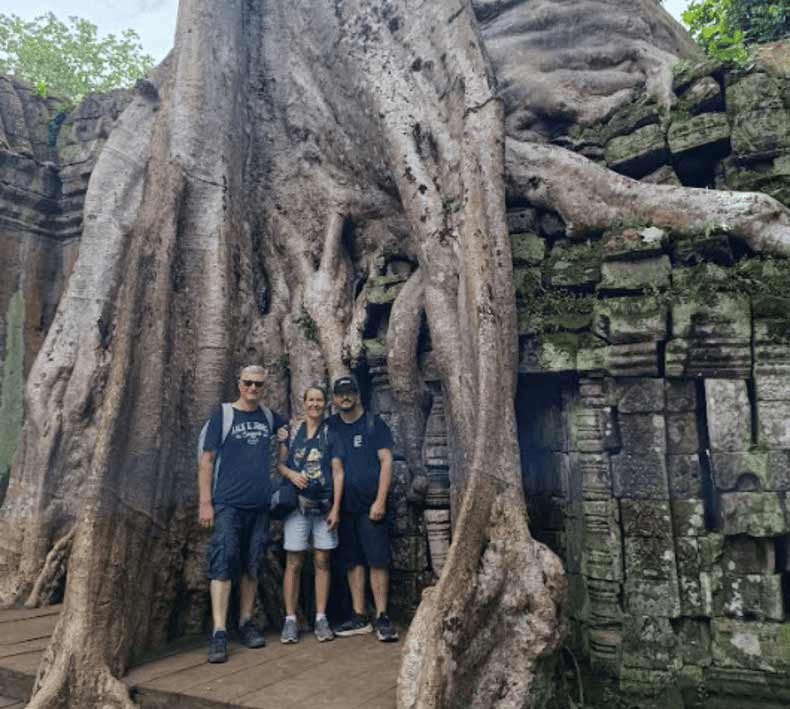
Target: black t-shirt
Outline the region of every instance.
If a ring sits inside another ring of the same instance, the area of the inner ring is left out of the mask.
[[[339,436],[345,453],[344,460],[344,488],[342,507],[345,511],[360,513],[367,511],[375,500],[378,490],[380,470],[379,450],[393,448],[393,439],[390,427],[378,416],[374,414],[372,431],[369,431],[368,415],[367,411],[354,422],[347,424],[336,414],[326,419],[331,431],[335,431]]]
[[[330,430],[325,423],[319,426],[313,438],[307,438],[307,431],[306,424],[302,423],[299,427],[289,449],[286,465],[290,469],[306,474],[308,481],[308,487],[300,491],[300,495],[312,500],[331,500],[333,496],[333,477],[331,465],[331,461],[336,458],[342,460],[344,456],[343,444],[336,432]]]
[[[249,412],[233,408],[233,423],[224,444],[221,443],[222,425],[222,408],[218,407],[211,416],[203,447],[203,451],[217,451],[221,457],[212,497],[214,505],[226,505],[244,509],[259,509],[268,507],[270,498],[271,445],[278,445],[275,431],[288,423],[281,417],[273,413],[274,431],[270,430],[265,413],[259,408]]]

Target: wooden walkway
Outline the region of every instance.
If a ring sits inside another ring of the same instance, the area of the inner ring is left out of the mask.
[[[299,644],[283,646],[277,633],[267,634],[267,647],[253,651],[231,642],[229,662],[217,665],[206,663],[206,643],[173,649],[159,657],[131,669],[125,679],[136,702],[146,709],[204,709],[254,707],[261,709],[362,709],[389,709],[395,707],[395,684],[400,661],[401,644],[382,644],[371,635],[336,640],[329,643],[318,643],[312,635],[304,635]],[[0,610],[0,709],[22,708],[31,691],[38,663],[57,621],[59,608],[54,607],[37,610]]]

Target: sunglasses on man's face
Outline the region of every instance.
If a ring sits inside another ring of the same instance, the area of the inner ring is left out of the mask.
[[[249,388],[253,387],[257,388],[261,388],[264,384],[263,380],[255,380],[243,379],[241,381],[244,386]]]

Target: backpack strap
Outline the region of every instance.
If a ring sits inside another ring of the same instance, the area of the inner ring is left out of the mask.
[[[223,403],[221,407],[222,409],[222,429],[220,445],[223,445],[230,432],[234,417],[232,403]]]
[[[321,425],[321,429],[319,435],[319,449],[323,459],[323,456],[327,446],[328,430],[328,425],[325,420]]]
[[[374,431],[375,425],[375,415],[370,411],[366,409],[366,431],[368,436],[372,435]]]
[[[275,435],[274,426],[274,418],[272,410],[263,404],[261,403],[259,406],[260,410],[264,413],[271,435]]]

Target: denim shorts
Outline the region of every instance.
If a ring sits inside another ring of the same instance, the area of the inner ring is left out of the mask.
[[[285,551],[301,552],[309,548],[309,541],[312,534],[312,548],[319,550],[332,550],[338,546],[338,536],[337,529],[330,530],[327,521],[326,515],[306,515],[297,509],[288,516],[284,523],[284,547]]]
[[[337,551],[338,559],[343,568],[347,570],[359,565],[366,565],[376,568],[385,568],[389,566],[391,559],[390,536],[389,530],[390,524],[388,516],[377,522],[371,520],[367,511],[361,512],[342,512],[339,528],[339,545]]]
[[[217,505],[214,510],[214,524],[213,533],[207,549],[207,576],[213,580],[229,580],[236,579],[242,574],[255,578],[259,577],[269,534],[269,516],[266,510],[251,510],[221,505]]]

